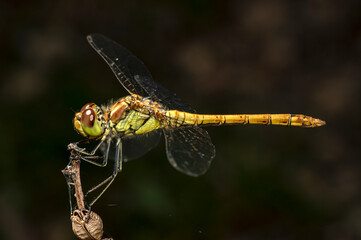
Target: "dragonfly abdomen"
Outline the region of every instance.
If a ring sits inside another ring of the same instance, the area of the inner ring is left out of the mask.
[[[308,116],[301,114],[251,114],[249,115],[245,115],[246,117],[246,122],[249,124],[275,125],[291,126],[300,127],[318,127],[326,124],[325,123],[325,122],[319,119]]]
[[[171,126],[176,127],[188,125],[204,125],[208,126],[231,125],[243,125],[250,124],[273,125],[293,126],[300,127],[316,127],[320,126],[325,125],[325,122],[319,119],[313,118],[312,117],[300,114],[246,114],[224,115],[213,115],[197,114],[177,111],[177,110],[166,111],[166,116],[170,118],[169,123]]]

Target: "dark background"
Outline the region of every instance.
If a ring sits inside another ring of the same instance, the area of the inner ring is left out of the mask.
[[[255,1],[208,1],[204,0],[154,1],[0,1],[0,74],[1,78],[0,183],[0,239],[76,239],[71,230],[66,182],[60,171],[68,164],[67,144],[82,139],[72,128],[74,112],[90,101],[102,104],[126,94],[108,67],[86,42],[86,34],[99,32],[124,45],[145,62],[156,80],[178,95],[201,113],[301,113],[327,120],[326,127],[314,129],[258,126],[207,128],[217,148],[217,156],[206,175],[196,178],[181,174],[169,165],[165,155],[164,141],[154,150],[140,159],[126,164],[114,183],[93,208],[103,219],[107,235],[119,239],[352,239],[361,238],[361,186],[360,107],[361,1],[320,0],[310,1],[263,0]],[[101,180],[103,170],[82,164],[83,180]]]

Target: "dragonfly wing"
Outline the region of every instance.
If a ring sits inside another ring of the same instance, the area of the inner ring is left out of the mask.
[[[134,135],[122,138],[122,151],[123,161],[125,162],[141,157],[155,147],[159,143],[161,132],[159,129],[154,131],[139,135]],[[114,160],[116,151],[116,137],[110,143],[110,148],[108,158]],[[107,148],[107,143],[105,142],[100,148],[104,155]]]
[[[87,39],[89,43],[106,62],[110,67],[123,87],[130,93],[137,94],[143,97],[149,97],[154,101],[158,102],[168,109],[173,109],[190,112],[195,112],[190,106],[164,87],[154,81],[149,71],[141,60],[134,56],[130,51],[113,41],[100,34],[92,34],[87,36]]]
[[[161,130],[156,130],[140,135],[135,135],[123,138],[122,140],[123,148],[123,158],[125,162],[129,161],[130,160],[138,158],[145,154],[156,146],[159,142],[161,134]]]
[[[172,109],[182,111],[193,113],[197,112],[190,106],[190,105],[179,98],[177,97],[175,93],[173,93],[161,85],[155,82],[151,79],[136,77],[136,78],[141,85],[147,92],[152,100],[155,101],[159,103],[163,106],[168,109]]]
[[[196,126],[186,127],[172,128],[164,129],[166,144],[167,156],[170,164],[178,170],[188,175],[193,176],[199,176],[205,173],[208,169],[212,161],[215,156],[215,147],[212,143],[209,135],[207,131],[201,128]]]
[[[142,62],[135,57],[130,51],[111,40],[102,35],[98,34],[92,34],[87,36],[87,39],[89,43],[98,54],[104,59],[125,89],[130,93],[138,94],[146,98],[147,94],[145,91],[137,82],[134,76],[138,75],[143,78],[151,78],[151,74]]]

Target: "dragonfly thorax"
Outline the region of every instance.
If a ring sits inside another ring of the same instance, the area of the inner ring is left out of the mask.
[[[160,105],[154,102],[149,99],[143,98],[138,95],[132,94],[119,100],[111,106],[109,108],[109,125],[113,134],[122,135],[120,136],[129,135],[141,134],[149,132],[159,128],[160,124],[158,116],[161,109]]]

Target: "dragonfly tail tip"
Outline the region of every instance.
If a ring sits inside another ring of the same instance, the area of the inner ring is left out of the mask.
[[[320,127],[321,126],[326,125],[326,121],[324,121],[320,119],[314,119],[313,125],[316,127]]]

